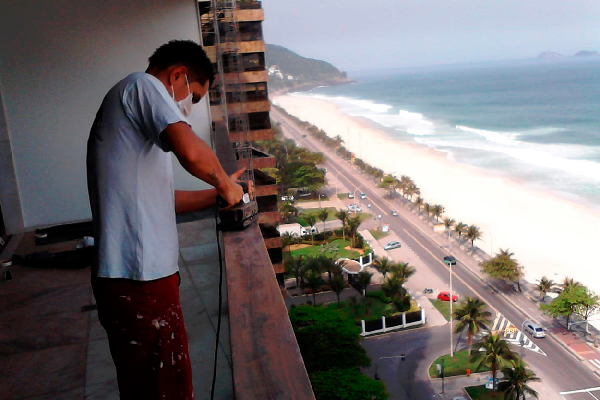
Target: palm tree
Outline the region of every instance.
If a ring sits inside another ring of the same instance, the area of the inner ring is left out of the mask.
[[[335,292],[337,297],[338,307],[339,309],[340,298],[340,294],[342,293],[346,286],[345,280],[341,274],[337,274],[330,280],[329,285],[331,289],[331,290]]]
[[[415,200],[414,204],[417,206],[419,214],[421,215],[421,209],[424,204],[424,200],[420,196]]]
[[[543,276],[538,282],[537,287],[540,292],[540,301],[542,301],[543,302],[547,292],[556,289],[556,286],[553,280],[549,279],[545,276]]]
[[[433,216],[437,217],[436,218],[436,222],[439,222],[439,218],[442,214],[444,212],[444,208],[443,206],[438,204],[433,206],[431,211]]]
[[[345,242],[345,232],[346,224],[348,220],[349,216],[348,212],[344,210],[341,210],[336,213],[336,217],[342,222],[342,227],[343,239]]]
[[[317,259],[320,264],[319,269],[319,270],[324,272],[325,270],[328,274],[328,281],[330,282],[332,278],[332,272],[334,269],[335,265],[333,260],[324,254],[321,255],[317,257]]]
[[[316,218],[313,214],[309,214],[305,219],[306,221],[309,225],[311,229],[311,240],[313,246],[314,244],[314,236],[313,229],[316,223]]]
[[[392,277],[398,279],[401,289],[402,293],[402,287],[412,275],[416,272],[415,268],[406,263],[400,262],[392,266],[391,271]]]
[[[475,370],[479,370],[484,365],[488,366],[491,370],[495,389],[496,377],[498,370],[504,366],[506,362],[516,358],[516,354],[511,351],[508,342],[500,337],[500,334],[491,334],[482,340],[474,345],[478,349],[484,349],[471,354],[471,362],[480,361]]]
[[[313,305],[317,306],[316,305],[316,298],[315,294],[318,289],[325,283],[321,276],[320,272],[314,271],[316,270],[309,269],[306,274],[304,278],[307,287],[311,289],[313,297]]]
[[[466,230],[467,226],[467,225],[461,222],[460,222],[456,224],[454,229],[458,234],[459,247],[461,244],[461,240],[462,234],[464,234]]]
[[[563,288],[563,290],[567,290],[569,289],[578,287],[583,286],[580,282],[574,280],[573,278],[565,277],[562,284]]]
[[[404,295],[401,282],[397,277],[391,276],[381,285],[381,289],[385,296],[391,298],[392,302],[397,306],[398,311],[402,311],[403,299]]]
[[[450,231],[452,226],[455,222],[455,220],[447,217],[443,219],[444,225],[447,232],[448,237],[448,239],[450,235]]]
[[[355,246],[356,242],[357,231],[359,226],[361,222],[359,216],[354,216],[356,217],[349,218],[347,223],[348,227],[349,236],[351,237],[351,246]]]
[[[392,271],[392,269],[395,264],[394,262],[389,260],[386,256],[382,258],[378,258],[374,261],[374,265],[375,269],[383,275],[383,279],[385,280],[386,279],[386,275],[387,273]]]
[[[323,232],[325,232],[325,220],[326,222],[329,216],[329,210],[325,209],[321,209],[318,214],[318,217],[321,222],[322,220],[323,226]]]
[[[362,291],[363,296],[366,296],[367,289],[369,284],[370,284],[371,280],[373,274],[366,271],[361,271],[357,276],[356,282],[361,289]]]
[[[305,260],[303,256],[298,256],[300,257],[295,258],[291,256],[287,256],[284,263],[286,271],[294,276],[296,280],[296,288],[299,288],[300,280],[303,276],[305,268]]]
[[[290,250],[291,244],[293,244],[296,239],[297,235],[296,233],[290,232],[285,232],[282,236],[282,244],[283,248],[288,247],[288,253]]]
[[[424,203],[423,209],[427,214],[428,220],[431,216],[431,213],[433,209],[433,206],[428,203]]]
[[[480,228],[474,225],[470,225],[467,230],[466,235],[469,240],[471,240],[472,245],[471,248],[471,252],[475,251],[474,250],[474,241],[481,238],[482,237],[482,233],[480,230]]]
[[[466,328],[467,330],[467,340],[469,357],[471,355],[471,351],[473,336],[483,330],[487,330],[487,325],[490,322],[491,312],[484,310],[486,306],[484,302],[477,298],[466,297],[464,303],[454,311],[454,319],[459,321],[455,330],[457,334]]]
[[[538,393],[527,384],[531,382],[536,382],[541,380],[534,372],[527,368],[526,364],[519,358],[512,361],[512,365],[502,369],[503,377],[504,375],[503,381],[499,383],[498,388],[500,391],[504,392],[504,399],[525,400],[525,395],[526,393],[538,399]]]

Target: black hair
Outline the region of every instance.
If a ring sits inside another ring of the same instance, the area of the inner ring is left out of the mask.
[[[172,40],[156,49],[154,53],[149,58],[149,64],[148,69],[153,69],[164,70],[174,65],[185,65],[191,73],[190,80],[196,80],[202,83],[209,81],[209,87],[213,84],[215,77],[213,65],[202,46],[191,40]]]

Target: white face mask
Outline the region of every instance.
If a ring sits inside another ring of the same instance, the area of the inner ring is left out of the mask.
[[[175,99],[173,86],[171,85],[172,92],[173,94],[172,96],[182,114],[186,117],[190,115],[193,104],[193,95],[190,90],[187,74],[185,75],[188,91],[188,96],[180,101],[178,103]]]

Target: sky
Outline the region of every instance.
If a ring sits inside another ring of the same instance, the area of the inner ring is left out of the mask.
[[[600,50],[600,0],[323,0],[263,0],[264,17],[263,30],[266,43],[281,45],[306,57],[322,59],[348,72],[384,68],[393,68],[534,58],[543,51],[554,51],[564,55],[572,55],[581,50]]]

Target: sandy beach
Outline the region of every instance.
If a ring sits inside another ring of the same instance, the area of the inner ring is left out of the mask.
[[[348,149],[367,162],[397,176],[409,175],[421,189],[421,196],[431,204],[442,204],[446,210],[444,215],[466,224],[479,226],[484,237],[475,244],[488,253],[496,253],[501,248],[510,250],[515,253],[515,258],[524,266],[525,278],[530,282],[535,282],[544,275],[558,283],[566,276],[573,277],[600,294],[600,269],[595,268],[596,248],[600,230],[600,213],[579,204],[546,192],[528,187],[520,182],[491,174],[483,170],[460,164],[448,158],[446,154],[418,144],[403,143],[391,138],[384,129],[378,129],[374,124],[359,118],[346,115],[333,103],[301,94],[290,94],[274,97],[273,102],[291,114],[320,128],[333,137],[341,135]]]

